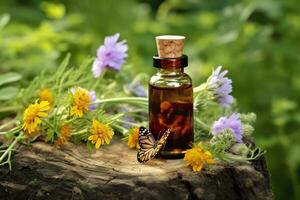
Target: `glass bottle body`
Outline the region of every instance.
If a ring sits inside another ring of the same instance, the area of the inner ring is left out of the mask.
[[[194,138],[193,127],[193,90],[191,78],[183,72],[183,68],[174,68],[170,69],[159,69],[158,73],[151,77],[149,84],[149,129],[156,139],[159,139],[165,131],[169,128],[171,129],[171,133],[163,150],[161,151],[159,156],[167,158],[178,158],[183,157],[185,150],[190,148]]]

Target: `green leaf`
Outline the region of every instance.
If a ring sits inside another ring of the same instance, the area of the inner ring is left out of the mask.
[[[95,151],[95,145],[93,144],[89,141],[88,140],[86,144],[88,151],[89,153],[90,151],[90,153],[94,151]]]
[[[8,23],[10,20],[10,15],[8,14],[3,14],[0,18],[0,30],[4,28]]]
[[[18,88],[10,86],[2,88],[0,90],[0,100],[8,100],[12,98],[18,94],[19,90]]]
[[[65,72],[65,70],[69,63],[71,55],[69,52],[65,57],[64,60],[63,60],[58,68],[56,73],[58,78]]]
[[[14,72],[10,72],[0,75],[0,86],[5,84],[17,81],[21,79],[23,77],[19,74]]]

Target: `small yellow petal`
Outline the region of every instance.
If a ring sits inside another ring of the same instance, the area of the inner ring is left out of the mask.
[[[49,115],[47,113],[43,112],[38,112],[38,116],[41,117],[47,117]]]
[[[88,137],[88,140],[91,140],[89,141],[93,140],[94,136],[93,138],[94,135],[92,135]]]
[[[106,144],[109,144],[110,143],[110,139],[107,137],[104,138]]]
[[[33,122],[37,124],[41,123],[41,122],[40,118],[36,117],[34,119],[35,122]]]
[[[213,161],[211,153],[202,149],[203,146],[202,143],[200,143],[196,145],[193,148],[186,151],[184,159],[186,163],[187,166],[191,166],[193,170],[193,171],[197,172],[201,171],[205,164],[211,164],[215,161]]]
[[[79,117],[82,117],[85,111],[86,112],[88,110],[88,106],[89,106],[91,102],[91,97],[90,99],[89,93],[87,90],[78,87],[72,95],[73,98],[72,101],[71,115]]]
[[[99,137],[98,139],[95,146],[97,150],[98,149],[99,149],[101,145],[101,139]]]

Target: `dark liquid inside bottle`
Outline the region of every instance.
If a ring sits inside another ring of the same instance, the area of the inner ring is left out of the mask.
[[[171,132],[169,136],[166,144],[164,148],[159,155],[165,158],[183,158],[183,151],[190,148],[193,141],[193,89],[191,84],[185,84],[178,87],[157,87],[150,85],[149,88],[149,111],[150,131],[156,139],[159,139],[166,130],[170,128]]]

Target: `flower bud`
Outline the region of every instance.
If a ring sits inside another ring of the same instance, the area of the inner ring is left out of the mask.
[[[247,147],[244,143],[237,143],[231,146],[233,147],[230,148],[230,152],[237,155],[247,156],[247,155],[249,151]]]
[[[243,132],[244,136],[251,136],[254,131],[254,127],[249,124],[244,124],[243,127]]]
[[[211,142],[212,146],[214,146],[218,148],[219,149],[225,150],[231,147],[232,145],[235,141],[235,137],[231,129],[225,129],[225,130],[218,134],[213,137],[210,142]]]
[[[243,114],[241,114],[240,118],[243,123],[248,124],[253,124],[256,120],[256,114],[252,112],[251,113]]]

